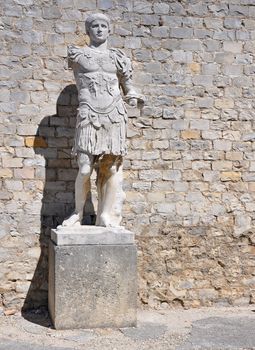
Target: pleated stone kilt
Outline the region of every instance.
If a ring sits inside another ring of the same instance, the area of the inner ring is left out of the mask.
[[[106,113],[100,113],[87,104],[80,104],[77,115],[77,120],[74,145],[72,153],[75,154],[82,152],[92,155],[110,154],[115,155],[126,155],[126,135],[127,113],[123,100],[121,99]]]

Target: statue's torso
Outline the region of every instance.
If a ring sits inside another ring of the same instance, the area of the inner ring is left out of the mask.
[[[88,48],[85,48],[83,54],[73,68],[77,86],[80,105],[86,104],[96,111],[104,113],[109,109],[110,110],[115,103],[120,97],[119,81],[117,75],[117,70],[113,54],[108,50],[103,52]]]
[[[84,152],[91,155],[100,155],[105,154],[122,155],[126,154],[126,146],[125,141],[126,133],[127,115],[124,103],[121,97],[120,86],[125,86],[125,82],[131,78],[132,69],[130,61],[121,50],[116,49],[112,49],[101,51],[89,47],[81,48],[71,45],[68,48],[68,58],[70,65],[73,69],[78,91],[79,106],[77,116],[75,140],[73,149],[73,153]]]

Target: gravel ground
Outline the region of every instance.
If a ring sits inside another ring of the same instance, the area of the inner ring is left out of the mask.
[[[115,329],[71,330],[57,331],[52,328],[50,321],[46,312],[39,312],[27,314],[25,318],[19,314],[8,316],[0,316],[0,350],[139,350],[145,350],[149,349],[164,350],[255,350],[255,307],[231,308],[210,308],[183,310],[138,311],[138,328]]]

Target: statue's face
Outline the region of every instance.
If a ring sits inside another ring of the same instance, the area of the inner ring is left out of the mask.
[[[109,35],[109,29],[108,24],[104,21],[100,19],[99,19],[92,22],[89,29],[89,36],[92,43],[101,43],[105,42]]]

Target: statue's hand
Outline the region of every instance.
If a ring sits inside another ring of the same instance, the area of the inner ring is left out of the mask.
[[[133,107],[137,107],[138,103],[144,103],[145,101],[145,97],[143,95],[139,94],[134,91],[129,91],[124,98],[124,101],[129,105]]]
[[[130,98],[128,102],[129,105],[133,107],[137,107],[137,98]]]

